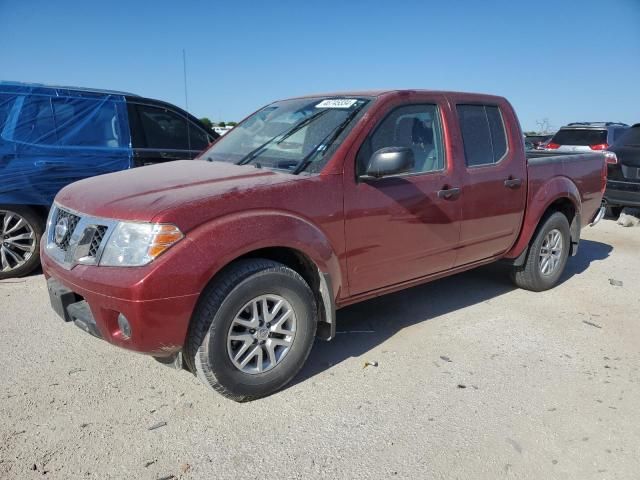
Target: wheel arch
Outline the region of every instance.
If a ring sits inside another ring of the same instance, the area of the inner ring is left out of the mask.
[[[46,206],[42,205],[28,204],[14,204],[0,203],[0,209],[23,208],[29,209],[36,213],[42,221],[42,225],[44,228],[50,208]]]
[[[197,270],[202,291],[222,273],[227,267],[241,259],[254,258],[268,259],[284,264],[301,275],[311,288],[315,296],[318,307],[318,321],[317,336],[323,339],[330,340],[335,334],[335,300],[343,286],[340,262],[328,238],[320,228],[303,218],[277,212],[262,211],[249,212],[220,219],[186,234],[200,251],[203,258],[212,258],[212,262]]]
[[[505,259],[520,267],[524,262],[528,251],[529,245],[546,218],[555,212],[561,212],[566,216],[570,226],[571,240],[570,255],[576,256],[580,239],[581,223],[581,204],[579,191],[574,183],[565,177],[555,177],[544,186],[540,187],[532,198],[528,199],[527,208],[521,234],[513,248],[505,255]],[[548,198],[544,199],[547,194]]]
[[[286,247],[265,247],[245,253],[232,261],[231,263],[242,259],[253,258],[261,258],[275,261],[283,264],[295,271],[305,280],[310,287],[316,299],[316,304],[318,308],[318,326],[316,336],[324,340],[332,340],[335,336],[335,315],[336,310],[332,287],[331,277],[329,273],[323,273],[311,258],[303,252],[294,248]]]

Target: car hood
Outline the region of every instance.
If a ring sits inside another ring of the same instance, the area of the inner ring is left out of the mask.
[[[56,198],[58,204],[84,214],[100,217],[137,221],[152,221],[157,216],[178,206],[182,208],[189,205],[198,206],[203,203],[230,195],[235,197],[236,202],[250,190],[266,188],[274,184],[295,180],[298,176],[258,168],[248,165],[242,166],[221,162],[210,162],[198,160],[183,160],[139,168],[93,177],[71,184],[60,191]]]

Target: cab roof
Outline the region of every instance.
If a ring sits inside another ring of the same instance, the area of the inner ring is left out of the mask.
[[[59,95],[68,95],[73,92],[94,94],[99,95],[116,95],[136,97],[139,95],[126,92],[114,90],[67,86],[49,85],[37,83],[33,83],[10,81],[0,81],[0,91],[9,91],[13,92],[22,91],[30,91],[34,93],[48,93],[52,91]]]

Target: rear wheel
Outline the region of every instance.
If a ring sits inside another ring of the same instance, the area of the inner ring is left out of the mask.
[[[29,274],[39,266],[40,262],[39,252],[40,242],[44,229],[44,223],[40,215],[31,208],[19,206],[0,207],[0,279],[23,276]]]
[[[521,288],[533,291],[541,291],[549,289],[556,285],[565,268],[571,245],[569,223],[565,215],[558,211],[546,217],[538,228],[529,248],[524,265],[520,267],[514,267],[512,278],[515,284]]]
[[[223,395],[237,401],[246,401],[268,395],[286,385],[298,372],[304,363],[312,347],[316,328],[316,310],[315,299],[308,285],[298,273],[280,263],[261,259],[249,259],[236,262],[220,274],[204,292],[194,315],[186,348],[186,361],[201,381]]]

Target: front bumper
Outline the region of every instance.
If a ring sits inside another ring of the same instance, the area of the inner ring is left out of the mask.
[[[42,262],[53,308],[64,320],[69,321],[96,337],[123,348],[160,357],[169,357],[180,351],[184,345],[191,316],[199,295],[195,294],[154,298],[154,293],[160,293],[151,277],[156,276],[152,268],[115,268],[78,265],[71,270],[67,270],[43,253]],[[130,336],[123,334],[118,323],[119,314],[125,315],[131,329]]]
[[[610,205],[623,206],[629,206],[640,207],[640,182],[608,180],[604,197],[606,202]]]

